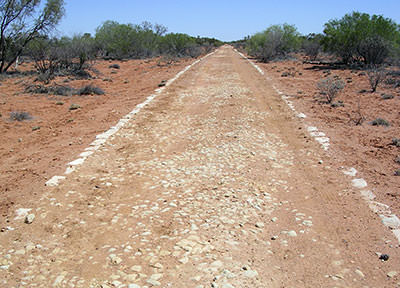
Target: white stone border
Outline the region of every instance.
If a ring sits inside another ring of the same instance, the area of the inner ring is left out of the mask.
[[[383,224],[391,230],[399,242],[400,244],[400,219],[394,214],[392,212],[389,206],[385,204],[375,201],[376,195],[372,191],[367,189],[368,184],[365,179],[356,177],[357,173],[358,173],[356,169],[352,167],[352,168],[342,170],[343,173],[353,178],[351,182],[353,187],[359,189],[362,197],[367,203],[372,211],[378,215],[381,219]]]
[[[313,126],[307,126],[306,124],[306,128],[309,133],[317,142],[321,144],[321,145],[324,150],[328,150],[330,145],[330,141],[329,137],[326,136],[326,134],[318,130],[318,128]],[[290,96],[286,95],[281,91],[273,84],[272,85],[273,89],[280,95],[282,99],[295,114],[298,118],[303,119],[307,118],[307,116],[303,113],[301,113],[297,112],[292,101],[290,100]],[[246,56],[235,49],[235,50],[240,56],[248,61],[261,75],[265,75],[265,72],[257,65],[249,59]],[[265,76],[268,80],[272,80],[269,76]]]
[[[178,73],[171,79],[167,81],[165,86],[157,89],[155,91],[152,95],[148,96],[145,101],[139,104],[129,113],[120,119],[118,123],[107,130],[107,131],[96,136],[96,139],[80,154],[78,158],[70,162],[66,165],[68,166],[64,174],[67,175],[75,171],[76,167],[83,164],[87,158],[100,148],[101,146],[105,144],[108,139],[123,127],[144,107],[152,101],[164,91],[166,87],[170,85],[180,77],[187,71],[195,65],[215,53],[215,50],[189,65],[184,68],[183,70]],[[54,176],[45,183],[46,186],[58,186],[60,182],[66,179],[66,176]]]
[[[374,201],[376,197],[370,190],[365,189],[368,185],[366,181],[362,178],[356,178],[356,174],[359,172],[354,168],[350,168],[348,169],[344,168],[343,173],[353,178],[351,182],[353,187],[359,189],[362,197],[367,203],[372,211],[378,215],[381,219],[383,224],[391,230],[399,242],[400,244],[400,219],[396,215],[392,213],[389,206],[385,204]],[[312,137],[321,144],[322,147],[326,150],[328,150],[330,145],[329,140],[325,133],[319,131],[317,127],[311,126],[306,126],[307,130]],[[273,83],[272,86],[277,93],[281,96],[284,101],[296,115],[299,118],[304,119],[308,116],[302,113],[298,113],[295,108],[292,101],[289,100],[290,97],[281,92]],[[244,55],[235,49],[234,50],[242,57],[248,60],[251,65],[262,75],[266,75],[263,70]],[[267,76],[268,81],[272,79]]]

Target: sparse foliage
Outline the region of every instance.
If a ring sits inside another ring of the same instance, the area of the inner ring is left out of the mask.
[[[345,82],[339,78],[329,77],[325,79],[321,79],[318,83],[317,81],[317,87],[322,95],[325,97],[327,103],[332,103],[332,101],[336,98],[338,94],[345,86]]]
[[[368,79],[371,89],[371,93],[375,92],[379,84],[383,81],[384,81],[386,75],[385,71],[381,69],[378,67],[375,66],[368,69],[367,74]]]
[[[307,36],[302,42],[302,50],[303,48],[305,54],[309,57],[310,60],[316,60],[316,59],[320,52],[321,48],[321,43],[322,35],[320,34],[316,34],[312,33]]]
[[[42,10],[39,10],[40,0],[0,0],[0,73],[4,73],[14,64],[17,59],[24,51],[29,42],[38,37],[42,33],[46,33],[55,27],[62,18],[64,11],[64,4],[63,0],[47,0]]]
[[[390,123],[386,120],[382,118],[376,118],[375,120],[371,121],[371,125],[376,126],[386,126],[386,127],[390,126]]]
[[[77,93],[79,95],[104,95],[105,93],[101,88],[90,85],[88,85],[79,89]]]
[[[20,111],[15,111],[10,113],[10,120],[13,121],[18,121],[31,120],[33,118],[28,112]]]

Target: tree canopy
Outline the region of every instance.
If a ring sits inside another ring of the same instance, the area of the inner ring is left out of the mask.
[[[28,43],[42,34],[47,33],[56,26],[64,14],[64,0],[47,0],[44,5],[43,9],[39,9],[41,0],[0,0],[0,73],[5,73],[23,52]]]

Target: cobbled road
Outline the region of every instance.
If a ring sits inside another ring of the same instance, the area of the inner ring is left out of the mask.
[[[397,287],[396,275],[387,272],[399,271],[399,253],[393,236],[351,186],[349,178],[336,168],[334,153],[325,151],[308,135],[301,120],[296,118],[274,89],[269,81],[229,46],[223,46],[213,54],[196,64],[146,106],[59,185],[38,191],[38,199],[26,204],[34,218],[10,217],[7,229],[0,233],[0,287],[197,287]],[[380,261],[377,253],[389,253],[389,261]]]

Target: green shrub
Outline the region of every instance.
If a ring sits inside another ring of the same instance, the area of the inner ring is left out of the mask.
[[[250,38],[247,43],[247,50],[249,54],[255,57],[264,62],[267,62],[273,59],[284,57],[286,57],[288,53],[298,50],[300,46],[300,35],[295,26],[287,24],[283,24],[281,25],[273,25],[268,28],[263,32],[257,33]]]
[[[378,118],[370,122],[372,124],[370,125],[377,126],[386,126],[386,127],[390,126],[390,124],[387,120],[380,118]]]
[[[321,40],[325,50],[332,52],[342,58],[343,62],[348,64],[354,62],[362,61],[366,64],[381,64],[389,54],[392,49],[398,45],[397,41],[399,40],[400,34],[399,26],[392,20],[379,15],[371,15],[364,13],[354,12],[344,16],[340,19],[331,20],[324,25],[324,38]]]

